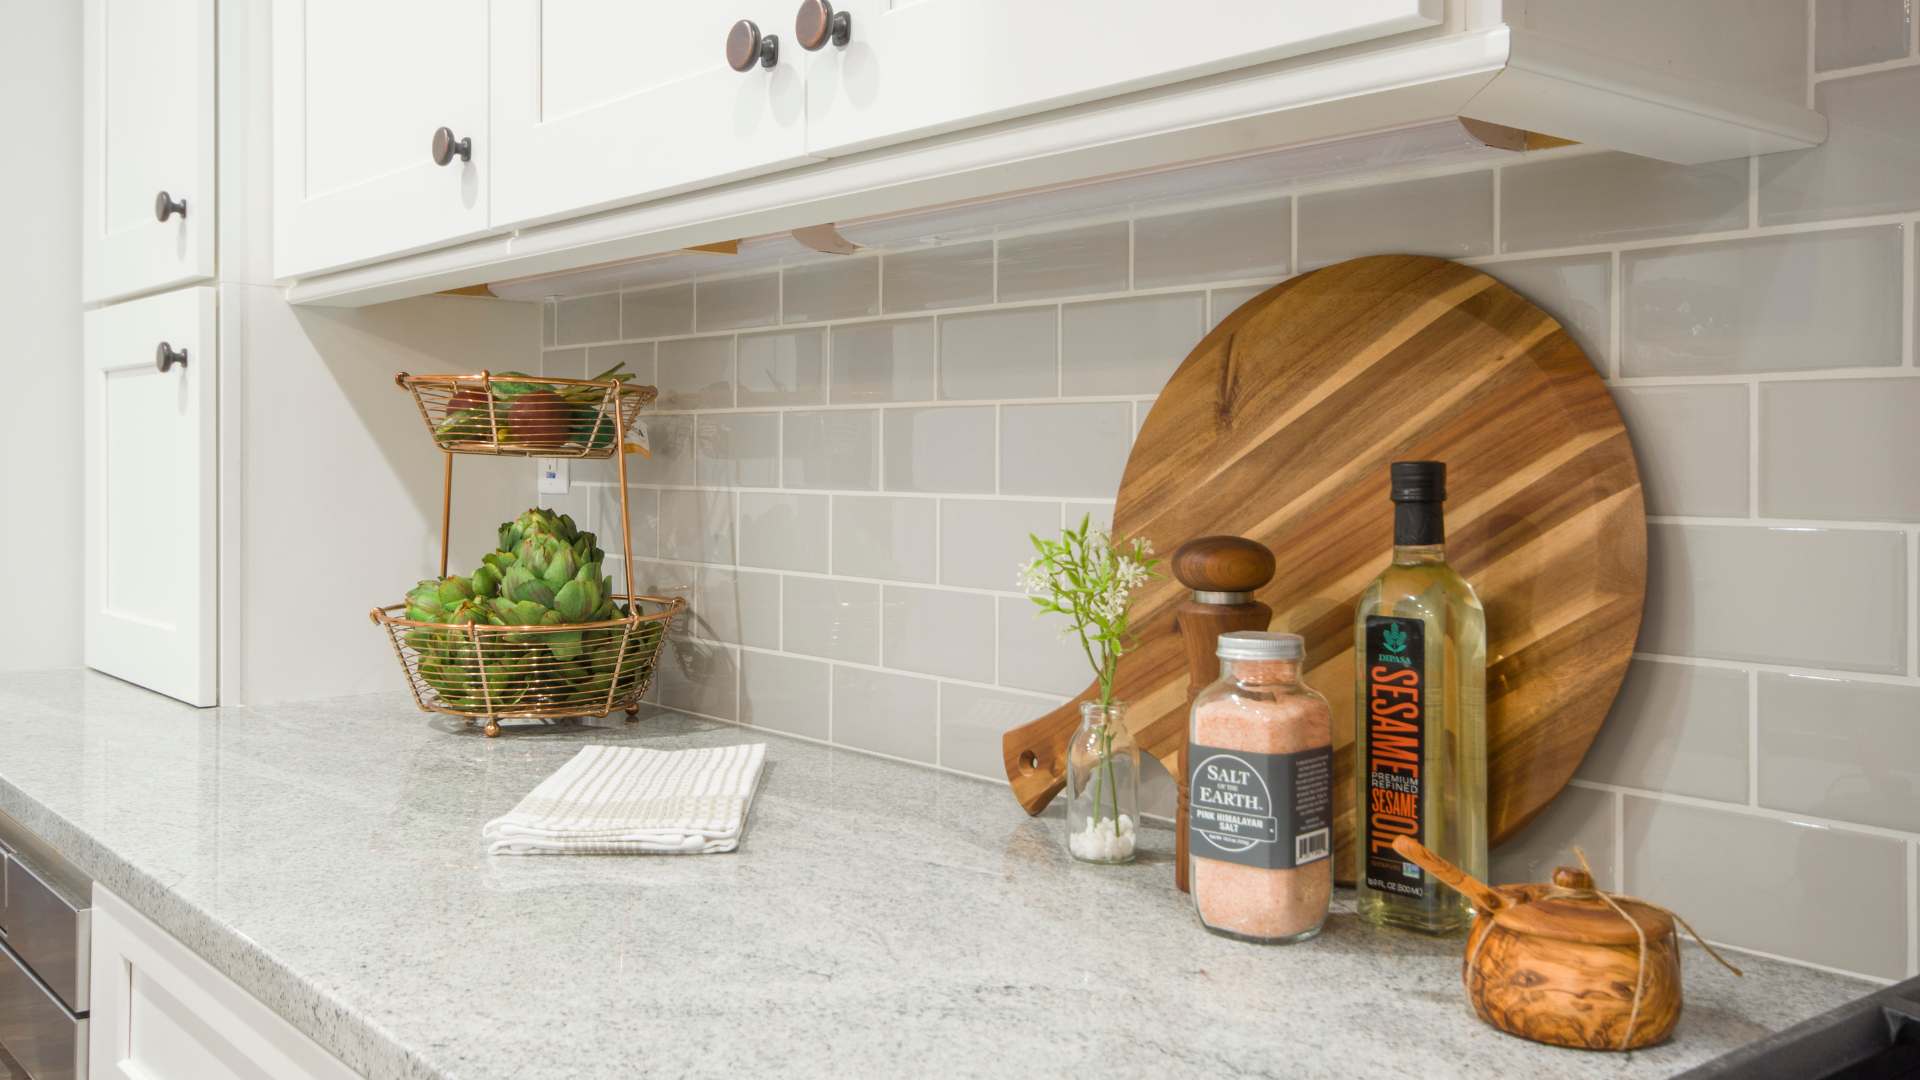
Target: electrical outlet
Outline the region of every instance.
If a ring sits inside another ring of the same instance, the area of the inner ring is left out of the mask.
[[[538,483],[538,492],[548,494],[566,494],[570,491],[568,459],[563,458],[537,458],[539,472]]]

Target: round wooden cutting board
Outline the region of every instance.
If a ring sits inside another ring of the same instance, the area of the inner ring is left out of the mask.
[[[1448,463],[1447,544],[1449,560],[1476,588],[1487,610],[1489,831],[1492,843],[1511,836],[1563,788],[1606,717],[1637,637],[1645,585],[1646,538],[1640,480],[1624,425],[1592,363],[1553,318],[1483,272],[1435,257],[1374,255],[1290,279],[1247,302],[1204,338],[1168,381],[1135,441],[1116,500],[1115,534],[1148,537],[1163,556],[1191,538],[1214,534],[1249,536],[1273,550],[1279,570],[1257,597],[1275,610],[1272,627],[1306,636],[1309,681],[1334,707],[1336,759],[1336,877],[1352,879],[1353,617],[1358,594],[1387,565],[1393,537],[1387,466],[1396,459],[1435,459]],[[1131,727],[1143,747],[1173,769],[1186,729],[1187,666],[1171,615],[1184,590],[1168,576],[1138,593],[1134,622],[1140,642],[1118,667],[1118,696],[1133,703]],[[1035,814],[1061,789],[1066,745],[1082,698],[1004,736],[1005,763],[1017,798]]]

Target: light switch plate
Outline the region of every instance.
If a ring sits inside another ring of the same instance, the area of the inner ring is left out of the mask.
[[[566,494],[570,491],[568,459],[562,458],[537,458],[539,473],[537,490],[541,493],[550,494]]]

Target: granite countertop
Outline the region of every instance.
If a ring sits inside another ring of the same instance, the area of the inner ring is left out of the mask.
[[[1203,932],[1171,881],[1171,833],[1148,829],[1138,863],[1118,870],[1073,865],[1063,852],[1058,814],[1030,820],[1001,786],[667,712],[594,730],[539,730],[491,740],[418,712],[402,693],[243,709],[195,710],[91,672],[0,676],[0,806],[350,1066],[370,1076],[487,1078],[782,1075],[1273,1076],[1666,1076],[1870,991],[1868,984],[1745,956],[1739,981],[1687,946],[1687,1012],[1669,1044],[1627,1056],[1547,1048],[1498,1033],[1471,1016],[1458,979],[1460,943],[1374,930],[1337,911],[1319,940],[1285,949],[1242,945]],[[738,853],[697,857],[490,857],[478,831],[590,739],[676,748],[765,740],[768,766]]]

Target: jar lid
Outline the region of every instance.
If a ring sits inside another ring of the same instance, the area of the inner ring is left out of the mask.
[[[1635,945],[1643,933],[1649,945],[1674,935],[1673,917],[1666,911],[1634,899],[1620,897],[1611,906],[1594,892],[1591,877],[1577,868],[1558,867],[1551,885],[1542,883],[1498,886],[1497,890],[1508,898],[1509,904],[1493,913],[1493,923],[1521,934],[1587,944]]]
[[[1266,631],[1236,631],[1218,635],[1216,653],[1219,658],[1233,660],[1298,660],[1304,657],[1304,639],[1298,634]]]

